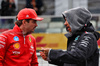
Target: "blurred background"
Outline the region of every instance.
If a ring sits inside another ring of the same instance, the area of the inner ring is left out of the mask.
[[[99,8],[100,4],[100,0],[0,0],[0,33],[2,33],[2,32],[13,28],[14,24],[14,23],[16,20],[17,13],[22,9],[25,8],[31,8],[35,9],[38,15],[39,16],[44,18],[44,20],[40,22],[37,22],[38,26],[32,35],[36,38],[37,48],[37,53],[39,64],[39,66],[55,66],[47,63],[49,62],[43,60],[39,55],[40,48],[43,47],[47,47],[55,49],[61,49],[66,50],[67,44],[67,38],[63,35],[66,33],[66,29],[64,25],[64,20],[62,16],[62,12],[69,9],[76,7],[84,7],[88,9],[92,14],[93,18],[92,16],[91,22],[95,28],[99,33],[100,29],[100,6]],[[98,45],[99,47],[97,48],[100,48],[100,43]]]

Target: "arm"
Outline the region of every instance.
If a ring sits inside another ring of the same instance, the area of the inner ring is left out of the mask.
[[[51,60],[49,57],[48,55],[48,57],[50,61],[47,61],[51,64],[58,65],[59,66],[63,66],[64,63],[58,60]],[[51,51],[51,50],[50,49],[50,51]],[[59,50],[58,49],[58,51],[59,51]]]
[[[0,37],[0,66],[3,66],[3,63],[6,50],[6,41],[7,37],[5,35],[1,34]]]
[[[36,53],[36,42],[34,38],[34,52],[32,56],[32,59],[31,66],[38,66],[38,63],[37,58],[38,60]]]
[[[49,57],[52,63],[52,60],[58,60],[59,62],[68,63],[72,63],[70,64],[76,63],[74,64],[78,63],[83,62],[94,53],[95,49],[97,48],[96,43],[97,42],[94,36],[95,35],[89,34],[85,34],[82,38],[77,44],[77,46],[75,46],[75,47],[72,51],[68,51],[56,50],[51,49],[50,54],[49,52]]]
[[[58,66],[63,66],[63,63],[58,60],[50,60],[48,54],[49,56],[49,54],[51,50],[50,48],[44,48],[42,47],[40,52],[40,56],[45,60],[49,62],[51,64],[60,65]]]

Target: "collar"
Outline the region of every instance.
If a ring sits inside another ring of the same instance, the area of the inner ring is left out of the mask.
[[[23,35],[22,30],[15,24],[14,28],[13,29],[13,30],[16,34]]]
[[[67,33],[64,35],[68,38],[72,36],[72,34],[68,32],[69,33]]]

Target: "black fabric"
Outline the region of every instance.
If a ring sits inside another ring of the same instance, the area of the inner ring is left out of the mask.
[[[97,44],[96,39],[96,38],[92,33],[88,32],[89,33],[83,33],[80,35],[78,35],[79,36],[78,40],[75,40],[77,37],[77,35],[72,35],[74,36],[68,38],[68,40],[67,51],[57,50],[53,50],[53,48],[50,52],[49,57],[51,61],[51,62],[48,63],[54,64],[60,66],[98,66],[99,53]],[[84,47],[86,42],[82,44],[82,42],[81,44],[82,40],[86,41],[84,40],[87,39],[86,37],[90,37],[90,39],[88,39],[87,43],[88,43],[87,47]],[[72,45],[75,44],[76,43],[76,45]],[[74,46],[73,48],[71,47]],[[85,36],[85,39],[84,38]]]

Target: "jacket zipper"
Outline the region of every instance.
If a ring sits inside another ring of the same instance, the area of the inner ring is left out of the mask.
[[[24,45],[25,43],[25,35],[24,37]]]

